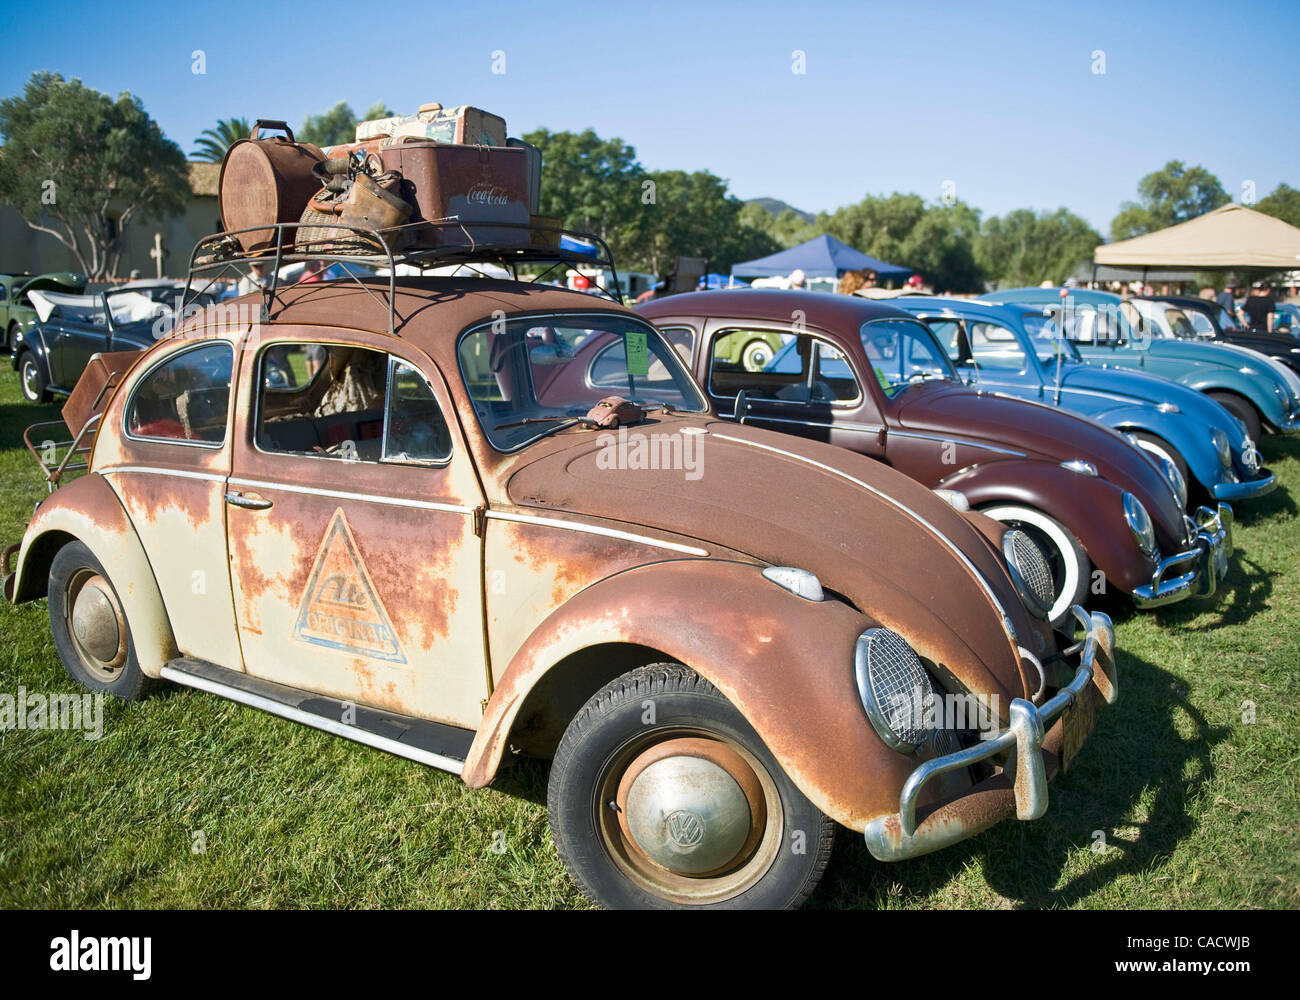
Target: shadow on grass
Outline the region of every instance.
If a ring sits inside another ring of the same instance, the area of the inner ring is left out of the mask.
[[[48,404],[0,404],[0,450],[17,449],[24,448],[23,433],[29,426],[39,423],[57,421],[61,419],[62,400]]]
[[[872,907],[892,900],[914,904],[940,892],[956,907],[983,904],[979,887],[963,886],[972,865],[978,866],[988,887],[1006,900],[1006,905],[1030,908],[1070,906],[1085,900],[1116,879],[1149,870],[1158,859],[1168,856],[1197,827],[1186,806],[1213,774],[1212,749],[1230,733],[1227,727],[1211,727],[1199,711],[1187,703],[1185,681],[1154,664],[1121,653],[1119,667],[1121,698],[1116,705],[1098,713],[1098,727],[1068,775],[1059,776],[1050,787],[1050,806],[1044,818],[1023,824],[1011,817],[975,838],[929,856],[894,864],[877,863],[870,855],[861,836],[841,830],[829,871],[809,905],[827,908]],[[1067,868],[1079,866],[1080,852],[1097,843],[1095,831],[1103,832],[1107,848],[1100,863],[1077,875],[1067,875]],[[1192,735],[1185,738],[1178,730],[1189,722]],[[1132,815],[1145,815],[1141,822],[1128,822]]]

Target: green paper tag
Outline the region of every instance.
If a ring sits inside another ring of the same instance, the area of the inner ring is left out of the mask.
[[[627,332],[625,336],[627,370],[629,375],[638,376],[647,376],[649,368],[647,342],[647,334],[639,332]]]

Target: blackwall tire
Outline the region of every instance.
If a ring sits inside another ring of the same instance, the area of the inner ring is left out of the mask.
[[[570,723],[560,742],[551,769],[547,800],[552,833],[561,861],[589,898],[608,908],[786,908],[799,906],[815,888],[829,860],[835,825],[795,787],[745,719],[712,685],[681,664],[663,663],[640,668],[619,677],[596,693]]]

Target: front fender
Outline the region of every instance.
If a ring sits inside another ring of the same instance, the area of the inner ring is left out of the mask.
[[[916,764],[915,758],[888,749],[868,724],[858,696],[853,668],[856,639],[873,621],[837,599],[811,603],[765,580],[754,565],[719,561],[679,560],[638,567],[585,589],[552,614],[526,642],[500,677],[464,766],[463,779],[472,787],[482,787],[494,778],[514,722],[529,694],[556,664],[586,648],[610,643],[646,646],[688,666],[712,683],[748,721],[798,788],[825,813],[843,825],[862,832],[870,818],[895,812],[903,784]]]
[[[91,473],[60,487],[39,505],[25,533],[8,593],[16,604],[46,595],[49,566],[57,549],[68,541],[77,540],[86,545],[108,573],[126,615],[140,668],[149,677],[158,677],[164,664],[179,654],[153,571],[137,534],[113,489],[99,473]]]
[[[10,363],[13,370],[17,371],[21,354],[25,351],[31,352],[43,370],[48,384],[51,380],[51,372],[44,332],[40,325],[30,326],[19,331],[21,338],[21,343],[16,342],[11,348]]]
[[[1105,413],[1105,423],[1120,432],[1144,432],[1165,440],[1181,455],[1192,477],[1208,489],[1222,481],[1224,468],[1212,443],[1210,425],[1180,413],[1162,413],[1150,405],[1119,407]],[[1227,422],[1224,427],[1225,433],[1237,425],[1225,411]]]
[[[1261,376],[1248,376],[1234,369],[1198,365],[1178,380],[1182,384],[1203,393],[1218,391],[1227,391],[1243,397],[1253,404],[1268,423],[1275,427],[1282,427],[1287,419],[1281,402],[1272,388],[1273,374],[1261,371]]]
[[[996,504],[1013,503],[1038,509],[1059,521],[1075,534],[1096,568],[1102,571],[1107,579],[1127,592],[1150,580],[1154,565],[1137,547],[1125,523],[1121,488],[1108,480],[1075,473],[1048,462],[1022,460],[1008,460],[976,464],[961,470],[941,482],[940,487],[961,491],[973,507],[985,507]]]

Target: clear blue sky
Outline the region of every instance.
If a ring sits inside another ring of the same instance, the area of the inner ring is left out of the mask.
[[[1142,175],[1175,158],[1211,169],[1235,199],[1250,180],[1261,198],[1282,180],[1300,188],[1300,44],[1300,6],[1295,3],[876,4],[811,2],[538,4],[493,2],[336,4],[217,2],[198,5],[0,0],[6,56],[0,67],[0,94],[14,94],[34,70],[56,70],[109,93],[132,90],[182,149],[220,116],[300,119],[346,99],[359,113],[378,100],[405,112],[428,100],[479,106],[505,116],[513,135],[541,126],[622,137],[648,168],[707,169],[726,178],[739,197],[774,196],[813,212],[899,189],[937,199],[945,181],[987,216],[1018,207],[1069,207],[1103,231]],[[806,52],[806,74],[791,72],[793,51]],[[191,52],[205,52],[206,74],[193,74]],[[505,74],[491,72],[496,51],[505,52]],[[1105,74],[1093,73],[1095,50],[1105,52]]]

